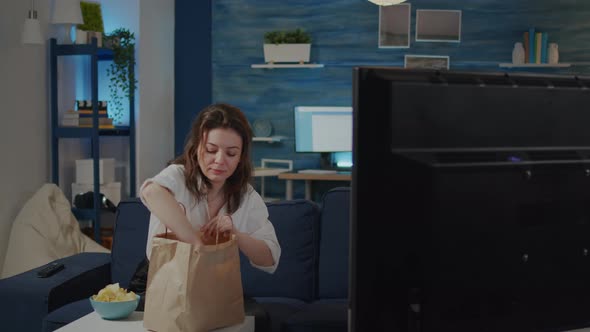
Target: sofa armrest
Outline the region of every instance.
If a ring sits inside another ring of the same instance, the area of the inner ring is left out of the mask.
[[[0,321],[6,330],[23,331],[40,331],[42,327],[42,321],[46,314],[66,304],[91,296],[110,282],[111,277],[110,268],[111,257],[109,253],[81,253],[54,261],[64,263],[65,269],[47,278],[38,278],[36,273],[41,267],[4,279],[0,279]]]

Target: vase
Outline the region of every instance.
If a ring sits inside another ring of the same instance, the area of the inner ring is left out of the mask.
[[[514,44],[514,48],[512,54],[512,63],[520,65],[525,63],[525,51],[522,42],[517,42]]]
[[[548,50],[548,63],[551,64],[558,64],[559,62],[559,55],[558,44],[556,43],[549,43]]]

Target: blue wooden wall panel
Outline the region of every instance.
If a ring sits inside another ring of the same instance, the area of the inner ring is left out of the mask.
[[[573,62],[572,68],[554,69],[509,69],[518,71],[586,75],[590,73],[587,60],[590,46],[590,1],[570,0],[525,0],[515,1],[493,0],[465,0],[447,1],[431,0],[411,1],[411,43],[408,49],[378,49],[378,25],[379,7],[365,0],[216,0],[211,2],[211,61],[212,75],[211,90],[213,102],[229,102],[242,108],[252,122],[260,118],[271,120],[274,128],[273,134],[289,137],[285,142],[271,144],[254,142],[253,156],[256,163],[263,157],[294,159],[296,168],[319,167],[319,154],[298,154],[294,152],[293,107],[297,105],[352,105],[352,70],[355,65],[403,66],[404,54],[449,55],[451,69],[503,71],[497,65],[501,62],[510,62],[514,43],[522,40],[523,32],[532,26],[549,33],[549,42],[559,43],[560,62]],[[325,68],[307,69],[251,69],[250,64],[263,63],[262,45],[264,32],[276,29],[290,29],[302,27],[311,33],[313,40],[310,63],[323,63]],[[415,42],[415,9],[443,9],[462,10],[461,43]],[[270,186],[270,191],[282,192],[284,184],[278,181]],[[193,84],[187,80],[177,80],[177,88]],[[303,196],[303,187],[296,184],[296,196]],[[194,109],[182,110],[177,107],[176,112],[194,113]],[[184,137],[185,133],[176,132]]]
[[[190,130],[191,123],[198,111],[211,103],[212,94],[211,51],[211,4],[209,0],[205,1],[179,0],[175,2],[175,95],[175,155],[181,154],[183,150],[186,136]]]

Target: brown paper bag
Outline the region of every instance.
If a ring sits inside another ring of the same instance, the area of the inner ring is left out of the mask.
[[[201,332],[242,323],[245,317],[237,240],[233,234],[228,242],[215,245],[204,245],[198,250],[191,245],[177,240],[171,233],[157,235],[153,238],[147,284],[143,327],[149,330],[161,332],[181,331],[186,332]]]

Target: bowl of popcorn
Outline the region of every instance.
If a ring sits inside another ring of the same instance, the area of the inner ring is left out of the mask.
[[[118,283],[108,285],[102,289],[96,294],[90,297],[90,302],[93,308],[103,319],[112,320],[126,318],[137,308],[139,302],[140,296],[136,294],[132,291],[128,291],[120,287]]]

